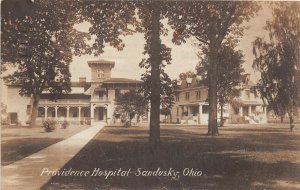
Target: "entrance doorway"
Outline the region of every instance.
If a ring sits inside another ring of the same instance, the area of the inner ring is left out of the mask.
[[[243,116],[248,116],[249,114],[248,109],[249,111],[249,107],[247,106],[243,106],[242,110],[243,108]]]
[[[95,116],[94,114],[95,121],[102,121],[106,120],[107,114],[107,112],[105,108],[103,107],[96,107],[95,110]]]
[[[99,108],[101,109],[98,109],[98,120],[104,120],[103,108]]]
[[[10,114],[10,123],[13,124],[18,124],[18,114],[15,112],[11,113]]]

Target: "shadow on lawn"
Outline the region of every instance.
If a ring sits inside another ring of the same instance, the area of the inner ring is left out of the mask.
[[[248,157],[233,152],[239,150],[273,152],[283,150],[297,150],[294,146],[289,146],[289,140],[294,138],[288,135],[277,134],[279,139],[275,138],[276,142],[265,142],[262,138],[258,144],[253,141],[253,136],[247,134],[234,136],[226,135],[218,137],[210,137],[189,132],[178,129],[161,129],[162,142],[158,154],[154,156],[149,150],[148,140],[148,133],[146,129],[140,129],[106,128],[91,141],[70,161],[63,168],[67,169],[92,171],[96,168],[101,168],[101,170],[115,170],[121,168],[125,170],[132,167],[132,173],[127,177],[112,177],[106,180],[103,176],[93,177],[54,177],[41,189],[154,189],[254,189],[270,189],[269,185],[273,185],[270,180],[285,180],[297,182],[300,169],[298,165],[287,161],[272,163],[259,162]],[[137,168],[143,168],[143,170],[154,170],[160,168],[168,170],[170,168],[179,171],[181,176],[179,180],[175,180],[170,177],[138,177],[134,175]],[[186,177],[182,175],[182,171],[186,168],[201,170],[205,175],[198,177]],[[119,136],[122,140],[117,142],[113,139],[111,135]],[[229,153],[220,151],[233,151]],[[278,146],[279,141],[283,146]],[[257,183],[256,187],[253,183]]]
[[[22,159],[45,148],[62,140],[64,140],[60,138],[22,138],[18,139],[5,140],[1,142],[1,165],[3,166],[8,165],[14,162]]]

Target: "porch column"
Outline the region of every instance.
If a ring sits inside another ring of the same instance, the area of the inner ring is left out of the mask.
[[[263,112],[264,118],[265,116],[264,122],[267,123],[267,117],[268,119],[267,114],[267,107],[266,106],[262,106],[263,108]]]
[[[102,113],[105,113],[105,120],[107,124],[108,118],[108,105],[103,109],[106,110]]]
[[[57,114],[58,106],[55,106],[55,119],[57,119]]]
[[[81,119],[81,113],[80,115],[81,110],[81,106],[79,106],[78,109],[79,113],[78,114],[79,122]]]
[[[199,117],[198,124],[201,124],[202,118],[202,106],[203,105],[199,104]]]
[[[45,111],[45,120],[47,118],[47,114],[48,106],[46,106],[44,107]]]
[[[67,119],[69,122],[69,106],[67,106]]]
[[[252,115],[251,110],[251,105],[249,105],[248,108],[248,116],[251,116]]]
[[[243,116],[243,107],[241,105],[239,108],[239,116]]]
[[[91,124],[93,124],[94,120],[94,108],[93,104],[91,104],[90,113]]]
[[[150,109],[151,111],[151,106],[149,102],[149,108],[147,114],[147,120],[150,124],[150,118],[151,113]]]
[[[106,118],[107,122],[110,121],[112,116],[110,115],[112,115],[111,112],[111,105],[107,105],[106,112]]]

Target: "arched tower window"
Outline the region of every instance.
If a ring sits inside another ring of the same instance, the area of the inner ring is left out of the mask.
[[[97,70],[97,78],[104,78],[104,72],[101,70]]]

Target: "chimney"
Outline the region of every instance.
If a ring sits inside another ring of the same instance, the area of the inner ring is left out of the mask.
[[[79,82],[81,83],[85,83],[86,81],[86,77],[79,77]]]

